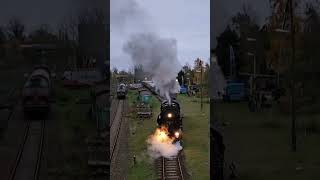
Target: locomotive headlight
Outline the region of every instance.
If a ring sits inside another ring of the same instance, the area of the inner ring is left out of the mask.
[[[175,134],[174,134],[176,138],[179,138],[180,134],[179,132],[175,132]]]
[[[170,118],[172,118],[172,113],[168,113],[167,117]]]

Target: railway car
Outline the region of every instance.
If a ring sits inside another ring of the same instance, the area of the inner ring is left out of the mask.
[[[25,113],[36,112],[48,113],[48,112],[50,108],[50,101],[49,103],[52,93],[52,89],[51,74],[49,68],[46,66],[42,65],[40,66],[36,66],[25,82],[22,92],[22,102],[23,108]]]
[[[155,95],[157,95],[157,91],[155,86],[153,82],[151,81],[144,81],[143,80],[142,85],[149,90]]]
[[[126,98],[127,90],[127,89],[125,84],[122,83],[118,85],[117,90],[117,98],[120,99],[125,99]]]
[[[171,100],[171,103],[170,103],[166,100],[162,102],[160,109],[160,114],[158,115],[157,122],[159,128],[164,127],[166,127],[168,131],[170,137],[174,138],[175,139],[174,142],[182,139],[182,118],[180,114],[180,107],[179,103],[175,100]]]
[[[139,92],[139,94],[137,98],[138,102],[136,108],[137,113],[138,117],[143,118],[150,118],[152,115],[152,107],[150,103],[152,97],[150,91],[149,91],[146,89],[140,89]]]

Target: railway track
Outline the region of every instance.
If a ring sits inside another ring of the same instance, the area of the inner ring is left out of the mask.
[[[110,126],[111,128],[115,119],[115,115],[117,114],[118,108],[120,104],[120,100],[115,98],[112,100],[112,102],[111,107],[113,111],[112,110],[111,119]]]
[[[41,158],[42,158],[44,142],[45,126],[45,120],[40,120],[34,121],[28,120],[24,133],[23,141],[20,146],[13,166],[8,180],[38,180],[40,175]]]
[[[110,145],[110,160],[112,161],[113,157],[114,159],[114,154],[116,147],[118,143],[119,135],[121,131],[122,121],[123,121],[123,117],[124,101],[126,100],[119,100],[115,112],[115,116],[114,114],[113,118],[110,123],[110,140],[111,138]]]
[[[156,160],[157,161],[158,175],[158,180],[184,180],[184,174],[183,176],[182,166],[180,160],[180,152],[177,156],[170,158],[161,157]]]
[[[10,111],[7,119],[10,120],[14,114],[14,112],[19,101],[18,102],[18,98],[15,99],[16,93],[18,92],[18,88],[15,88],[11,89],[8,93],[8,95],[4,98],[4,102],[1,102],[0,105],[0,110],[3,109],[9,109]]]
[[[185,180],[185,178],[183,172],[182,164],[180,159],[181,157],[181,151],[180,151],[177,156],[176,156],[169,158],[161,157],[157,159],[156,160],[157,172],[158,176],[157,179],[160,180]],[[160,101],[160,103],[165,99],[158,94],[150,89],[149,87],[145,86],[150,92],[154,94],[156,98]]]

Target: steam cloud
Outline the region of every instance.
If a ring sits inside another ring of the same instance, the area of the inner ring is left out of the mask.
[[[134,66],[142,65],[144,71],[152,76],[155,85],[161,96],[166,97],[170,104],[170,93],[175,93],[179,92],[180,88],[179,84],[175,80],[178,73],[182,67],[179,62],[177,56],[177,43],[176,39],[164,38],[160,37],[156,32],[156,26],[153,21],[151,16],[144,10],[136,0],[111,0],[111,16],[112,32],[126,32],[132,34],[128,36],[128,40],[124,42],[122,50],[131,57]]]
[[[180,64],[177,57],[177,43],[175,39],[163,38],[154,33],[138,33],[132,35],[122,49],[128,54],[129,54],[135,66],[136,65],[142,65],[145,72],[150,73],[157,89],[160,91],[160,95],[167,98],[170,102],[170,93],[175,93],[179,92],[179,85],[176,81],[176,77],[181,68]]]
[[[182,150],[182,147],[179,142],[177,142],[174,144],[172,144],[172,141],[174,140],[170,139],[167,135],[165,135],[164,140],[160,138],[159,139],[159,134],[160,130],[158,128],[155,133],[148,138],[147,143],[150,145],[148,146],[149,154],[150,156],[155,159],[160,157],[162,156],[168,158],[170,158],[178,155],[179,151]]]
[[[214,99],[219,99],[223,98],[220,96],[224,93],[224,89],[226,86],[226,81],[223,74],[221,69],[217,62],[216,56],[212,56],[213,60],[211,63],[211,71],[210,69],[211,76],[210,74],[211,80],[210,84],[211,86],[210,97]],[[219,97],[219,93],[220,91],[220,95]]]
[[[126,30],[130,30],[131,33],[133,29],[140,29],[141,31],[141,27],[147,28],[145,27],[147,27],[149,23],[148,16],[144,10],[141,7],[135,0],[111,0],[110,3],[111,6],[110,11],[111,18],[110,19],[111,27],[110,25],[112,32],[117,32],[123,34]]]

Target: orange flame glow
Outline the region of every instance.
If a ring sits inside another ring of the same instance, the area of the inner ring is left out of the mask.
[[[154,134],[152,135],[158,140],[156,141],[163,142],[170,142],[174,141],[168,136],[168,129],[165,127],[160,127],[162,128],[157,128]]]

